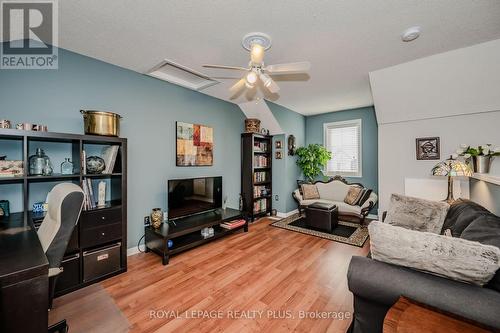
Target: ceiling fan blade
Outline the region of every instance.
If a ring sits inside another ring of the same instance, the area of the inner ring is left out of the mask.
[[[265,71],[270,74],[272,75],[291,74],[295,74],[308,72],[311,66],[310,62],[305,61],[307,62],[300,62],[280,64],[266,66]]]
[[[245,86],[245,78],[241,78],[240,80],[236,82],[233,86],[231,86],[229,90],[232,96],[233,95],[237,95]]]
[[[267,89],[273,94],[277,93],[280,89],[280,88],[272,78],[268,75],[264,73],[261,73],[259,78],[260,78],[261,81],[263,86]]]
[[[235,66],[216,65],[207,64],[204,64],[203,67],[208,68],[223,69],[236,70],[247,71],[250,69],[241,67]]]

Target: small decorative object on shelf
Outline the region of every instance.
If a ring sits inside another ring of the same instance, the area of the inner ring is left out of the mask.
[[[91,156],[87,158],[86,159],[86,170],[88,174],[102,174],[105,169],[105,164],[104,160],[100,157],[96,156]]]
[[[251,118],[249,118],[245,120],[245,130],[246,132],[255,133],[260,133],[260,123],[261,123],[259,119]]]
[[[103,207],[105,206],[106,190],[106,182],[104,181],[100,181],[98,185],[98,202],[97,207]]]
[[[41,148],[37,148],[35,155],[30,156],[29,161],[29,171],[30,175],[37,176],[47,175],[51,175],[53,170],[52,171],[51,163],[49,158]]]
[[[33,213],[39,213],[44,212],[44,202],[36,202],[35,204],[34,202],[32,209]]]
[[[61,163],[61,174],[66,175],[72,175],[73,173],[73,164],[70,160],[70,158],[65,158],[65,161]]]
[[[289,135],[288,140],[288,154],[289,156],[293,156],[295,154],[296,146],[296,139],[294,135]]]
[[[493,156],[494,157],[500,156],[500,147],[494,147],[490,144],[481,145],[476,147],[471,146],[463,143],[453,156],[455,158],[459,156],[463,156],[467,163],[472,164],[474,172],[484,174],[489,172]]]
[[[11,127],[11,122],[9,120],[3,119],[1,120],[0,121],[0,128],[6,129],[10,129]]]
[[[3,211],[5,217],[9,217],[10,215],[10,210],[9,201],[7,200],[0,200],[0,207]]]
[[[23,161],[13,161],[7,160],[3,157],[4,158],[0,158],[0,178],[4,178],[17,177],[23,176],[24,172],[23,165]]]
[[[161,209],[159,208],[153,208],[151,214],[151,223],[154,229],[159,229],[163,221],[163,213]]]

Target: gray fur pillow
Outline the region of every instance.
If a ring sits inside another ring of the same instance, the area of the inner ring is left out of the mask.
[[[427,232],[414,231],[380,222],[374,221],[369,224],[370,245],[372,258],[379,261],[424,271],[456,280],[482,286],[492,279],[496,272],[500,267],[500,248],[458,238],[448,237]]]
[[[386,218],[384,222],[392,225],[404,227],[404,228],[413,230],[430,232],[438,234],[441,232],[447,212],[450,206],[445,202],[433,201],[396,194],[392,194],[389,209]]]

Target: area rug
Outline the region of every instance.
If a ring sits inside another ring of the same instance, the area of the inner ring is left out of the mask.
[[[326,239],[359,247],[362,247],[368,238],[368,229],[364,226],[354,223],[343,221],[339,221],[338,226],[333,230],[332,234],[318,230],[308,228],[305,224],[305,217],[303,213],[301,217],[297,212],[296,214],[289,216],[271,224],[273,226],[301,233]]]

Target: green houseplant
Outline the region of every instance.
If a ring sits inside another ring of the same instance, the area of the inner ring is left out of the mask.
[[[297,160],[296,162],[302,171],[305,177],[308,181],[313,182],[316,177],[323,174],[322,170],[326,165],[328,161],[332,158],[332,153],[328,151],[325,147],[319,144],[310,144],[305,147],[301,147],[296,150]]]

